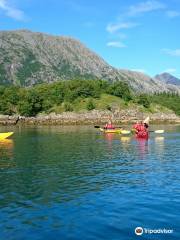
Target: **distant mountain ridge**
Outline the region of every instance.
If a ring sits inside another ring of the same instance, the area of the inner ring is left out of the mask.
[[[165,83],[166,84],[172,84],[178,86],[180,86],[180,79],[173,76],[172,74],[168,73],[165,72],[165,73],[160,74],[155,76],[155,79],[157,79]]]
[[[156,78],[155,79],[141,73],[127,70],[119,70],[111,66],[107,63],[99,56],[84,45],[81,42],[70,37],[58,36],[54,36],[42,33],[27,31],[29,30],[17,30],[15,31],[0,31],[0,84],[7,85],[31,86],[36,84],[45,82],[48,83],[56,81],[74,79],[104,79],[112,82],[117,81],[124,81],[128,83],[135,92],[140,92],[149,93],[167,91],[180,92],[180,87],[172,84],[167,84]]]
[[[25,30],[20,30],[18,31],[4,31],[0,32],[0,59],[1,67],[0,69],[1,73],[0,82],[5,83],[18,84],[24,86],[30,86],[42,82],[51,82],[59,80],[73,79],[81,77],[86,79],[91,78],[104,78],[112,81],[120,77],[118,71],[113,68],[109,65],[95,53],[91,51],[78,41],[69,37],[58,37],[40,33],[33,32]]]

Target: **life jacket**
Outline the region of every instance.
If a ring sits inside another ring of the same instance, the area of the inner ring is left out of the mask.
[[[137,123],[133,125],[133,129],[137,130],[135,131],[137,132],[145,130],[144,129],[144,125],[139,123]]]
[[[105,129],[115,129],[115,127],[111,124],[106,124],[104,128]]]
[[[148,131],[146,127],[145,128],[144,124],[136,124],[132,127],[136,130],[136,136],[139,138],[148,138]]]

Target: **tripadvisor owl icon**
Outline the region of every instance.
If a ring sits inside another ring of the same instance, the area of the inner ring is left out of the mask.
[[[143,233],[143,228],[141,227],[136,227],[135,230],[135,234],[138,235],[142,235]]]

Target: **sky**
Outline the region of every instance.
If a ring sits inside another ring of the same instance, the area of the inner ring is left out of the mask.
[[[43,32],[55,35],[59,35],[70,36],[79,40],[92,50],[102,57],[111,65],[117,68],[134,70],[143,72],[151,76],[164,72],[168,72],[180,78],[180,0],[143,0],[145,1],[137,0],[71,0],[0,0],[0,30],[28,29],[34,31]]]

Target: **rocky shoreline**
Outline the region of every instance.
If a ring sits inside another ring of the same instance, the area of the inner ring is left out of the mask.
[[[82,125],[102,124],[106,123],[109,117],[111,116],[113,120],[114,124],[124,123],[124,124],[128,123],[132,123],[145,118],[145,117],[149,115],[152,123],[176,123],[176,124],[180,123],[180,117],[171,112],[172,113],[143,113],[143,114],[135,110],[124,110],[115,112],[92,110],[94,111],[79,113],[69,112],[65,112],[61,114],[52,113],[48,115],[39,115],[35,117],[28,117],[18,116],[0,115],[0,125],[56,125],[79,125],[84,124]]]

